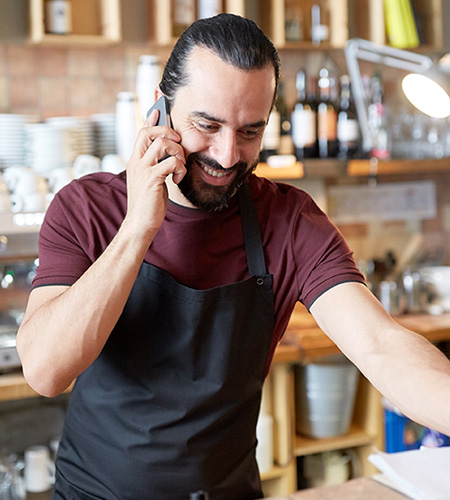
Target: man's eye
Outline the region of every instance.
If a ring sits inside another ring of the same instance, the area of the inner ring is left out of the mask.
[[[212,124],[204,122],[197,122],[197,126],[201,129],[205,131],[210,132],[217,130],[217,126],[214,124]]]
[[[249,138],[253,138],[259,135],[260,133],[260,129],[245,129],[241,132],[244,137]]]

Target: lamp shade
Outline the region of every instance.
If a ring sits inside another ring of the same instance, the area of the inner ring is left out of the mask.
[[[437,118],[445,118],[450,116],[450,75],[443,74],[435,67],[425,73],[411,73],[405,76],[402,81],[402,89],[407,99],[419,110],[429,116]]]

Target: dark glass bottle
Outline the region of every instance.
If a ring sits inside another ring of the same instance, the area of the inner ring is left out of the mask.
[[[296,158],[301,161],[306,158],[310,158],[315,157],[317,153],[316,146],[316,122],[315,91],[315,80],[308,79],[305,70],[299,70],[296,77],[297,100],[291,117],[292,133],[292,140],[294,145]]]
[[[355,106],[351,91],[351,85],[348,75],[343,75],[340,79],[340,100],[337,127],[338,151],[338,158],[343,159],[353,158],[358,154],[360,133],[359,132],[359,124]]]
[[[322,68],[319,73],[318,87],[319,91],[317,111],[317,134],[318,154],[320,158],[328,158],[337,156],[337,112],[335,104],[332,98],[334,81],[327,68]]]

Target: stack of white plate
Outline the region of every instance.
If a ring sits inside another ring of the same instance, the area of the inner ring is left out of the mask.
[[[39,123],[37,124],[30,124],[25,126],[26,138],[26,151],[25,164],[30,166],[37,172],[45,176],[49,172],[56,168],[65,167],[71,167],[73,162],[78,154],[78,136],[75,128],[54,126],[50,123]]]
[[[96,148],[95,155],[102,159],[106,154],[115,154],[116,152],[115,118],[115,113],[105,113],[101,114],[94,114],[89,117],[93,125]]]
[[[0,114],[0,168],[4,169],[10,167],[25,164],[25,150],[24,146],[25,136],[25,126],[29,123],[34,123],[38,121],[37,116],[14,114]]]
[[[77,149],[77,156],[83,154],[94,154],[96,146],[93,127],[89,117],[67,116],[61,117],[51,117],[45,121],[54,127],[63,128],[69,128],[73,130],[77,139],[78,143],[76,147]]]

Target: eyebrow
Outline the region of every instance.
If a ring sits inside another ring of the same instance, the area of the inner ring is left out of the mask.
[[[206,120],[219,123],[222,124],[226,123],[225,120],[221,119],[218,118],[205,112],[200,111],[196,111],[192,113],[194,117],[206,119]],[[261,120],[253,123],[245,124],[244,127],[253,128],[261,128],[265,126],[266,125],[266,121],[265,120]]]

